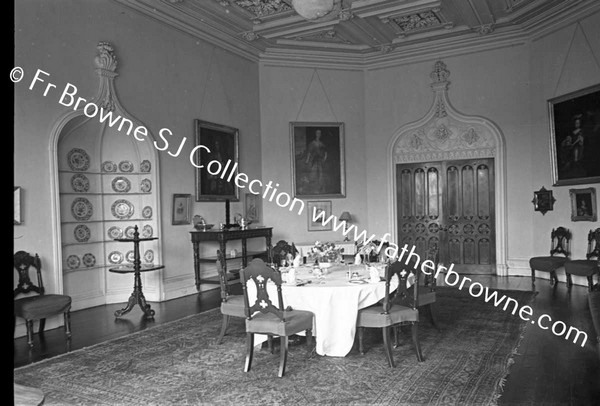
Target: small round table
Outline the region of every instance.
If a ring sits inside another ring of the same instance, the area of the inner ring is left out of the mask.
[[[114,240],[121,242],[134,242],[134,259],[132,264],[122,265],[108,269],[110,272],[123,274],[130,273],[134,273],[134,288],[132,293],[125,308],[115,311],[115,317],[120,317],[130,311],[137,303],[144,313],[146,318],[150,319],[154,318],[155,312],[147,302],[142,292],[141,272],[146,272],[158,270],[164,268],[164,265],[146,264],[141,264],[139,252],[139,245],[140,241],[147,241],[156,240],[158,237],[139,238],[138,228],[136,224],[134,231],[133,238],[119,238]]]

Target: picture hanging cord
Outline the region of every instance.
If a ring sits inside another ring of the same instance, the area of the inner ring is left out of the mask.
[[[569,47],[566,54],[562,64],[560,73],[555,88],[553,95],[554,96],[558,95],[557,94],[558,87],[561,81],[565,65],[571,51],[572,46],[579,27],[583,35],[586,42],[588,48],[598,68],[600,68],[600,64],[595,54],[594,53],[590,43],[584,30],[579,21],[578,20],[570,41]]]
[[[339,122],[335,114],[334,110],[327,93],[316,68],[314,68],[311,78],[305,93],[301,104],[296,117],[295,121],[298,121],[299,116],[301,112],[307,96],[313,82],[315,75],[316,75],[318,79],[326,99],[329,106],[330,110],[333,115],[335,122]]]

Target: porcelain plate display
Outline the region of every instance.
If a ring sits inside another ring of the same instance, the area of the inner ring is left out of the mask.
[[[113,239],[117,239],[122,237],[123,234],[122,229],[116,226],[113,226],[109,228],[107,233],[108,233],[109,238]]]
[[[111,185],[113,190],[118,193],[124,193],[129,192],[131,188],[131,184],[129,180],[125,177],[120,176],[115,178],[114,178]]]
[[[67,155],[67,161],[70,168],[74,171],[86,171],[88,168],[89,170],[90,160],[89,156],[85,150],[78,148],[72,148]]]
[[[71,210],[72,214],[77,220],[84,221],[89,219],[93,214],[93,207],[90,201],[86,198],[78,197],[73,202],[71,206]]]
[[[119,199],[114,202],[111,207],[111,212],[114,217],[120,219],[127,219],[131,217],[134,213],[134,208],[132,204],[128,200],[124,199]]]
[[[86,242],[90,239],[91,233],[90,229],[86,225],[80,224],[81,225],[77,225],[74,229],[74,235],[75,239],[79,242]]]
[[[71,185],[74,191],[77,192],[88,192],[90,187],[90,183],[88,178],[83,174],[74,174],[71,179]]]

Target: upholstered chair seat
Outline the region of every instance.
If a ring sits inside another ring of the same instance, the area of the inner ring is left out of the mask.
[[[551,231],[551,248],[548,256],[537,256],[530,258],[529,262],[531,271],[532,286],[534,289],[535,281],[535,270],[550,273],[550,285],[555,287],[558,282],[556,271],[564,266],[569,261],[570,257],[569,245],[571,238],[571,232],[564,227],[559,227]]]

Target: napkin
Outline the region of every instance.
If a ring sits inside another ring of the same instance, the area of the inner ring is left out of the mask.
[[[371,283],[376,283],[380,281],[380,277],[378,269],[375,267],[371,266],[370,268],[369,266],[369,271],[370,279]]]
[[[358,252],[355,256],[354,263],[355,265],[359,265],[363,262],[362,261],[361,257],[359,253]]]
[[[293,260],[293,266],[294,268],[298,268],[301,264],[301,257],[299,252]]]
[[[296,282],[296,269],[292,267],[289,270],[287,273],[287,283],[290,284],[295,284]]]

